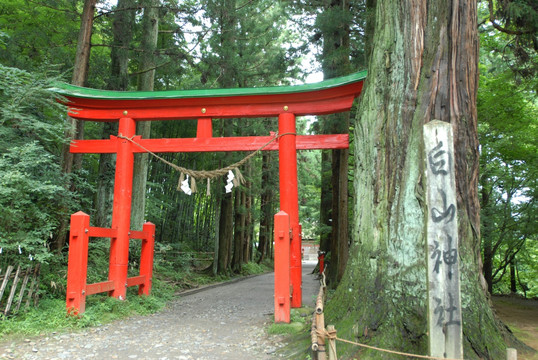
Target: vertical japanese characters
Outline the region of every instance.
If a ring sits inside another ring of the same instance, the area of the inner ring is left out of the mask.
[[[430,355],[440,357],[463,358],[462,341],[461,300],[460,294],[457,212],[455,190],[454,157],[452,128],[449,123],[434,120],[424,126],[425,175],[426,181],[426,198],[427,210],[426,214],[427,234],[428,292],[429,314]]]

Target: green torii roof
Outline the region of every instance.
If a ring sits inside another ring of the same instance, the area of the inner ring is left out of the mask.
[[[118,91],[94,89],[76,86],[61,82],[56,83],[52,91],[69,98],[73,97],[77,98],[111,100],[140,100],[163,99],[198,98],[223,97],[241,96],[272,95],[310,92],[329,89],[365,80],[368,71],[364,70],[350,75],[326,80],[316,83],[299,85],[250,88],[205,89],[191,90],[142,91]]]

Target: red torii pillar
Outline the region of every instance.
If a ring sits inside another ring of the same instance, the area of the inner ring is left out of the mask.
[[[285,212],[289,215],[291,231],[290,262],[291,300],[291,308],[297,308],[302,306],[302,274],[301,251],[301,229],[299,222],[298,190],[297,169],[296,138],[296,123],[295,115],[291,113],[283,113],[279,115],[279,133],[281,137],[279,139],[279,166],[280,200],[280,210]]]
[[[118,143],[116,163],[113,207],[112,214],[112,228],[117,230],[117,238],[111,238],[109,270],[109,280],[114,281],[114,289],[110,293],[111,296],[121,299],[125,299],[126,294],[129,251],[129,239],[131,208],[133,175],[134,155],[131,142],[126,139],[121,139]],[[133,118],[120,118],[118,133],[129,138],[135,135],[136,124]]]

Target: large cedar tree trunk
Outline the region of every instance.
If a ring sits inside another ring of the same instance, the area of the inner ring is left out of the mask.
[[[348,169],[349,149],[333,150],[331,154],[324,152],[322,159],[322,182],[320,219],[323,229],[331,228],[329,235],[322,231],[320,242],[320,249],[325,252],[330,251],[327,280],[331,285],[335,285],[343,275],[347,260],[349,236],[348,223]],[[349,74],[350,70],[350,22],[351,18],[349,12],[350,2],[346,0],[325,0],[323,13],[318,15],[318,21],[323,39],[323,59],[322,64],[324,79],[328,79]],[[324,118],[321,127],[324,133],[340,133],[345,134],[349,133],[349,113],[332,114]]]
[[[393,1],[381,0],[376,2],[367,80],[361,98],[355,133],[354,223],[350,256],[343,279],[326,308],[326,323],[336,323],[339,337],[389,348],[421,354],[428,353],[425,221],[423,143],[423,124],[435,119],[451,123],[454,131],[460,265],[464,346],[465,359],[487,358],[500,359],[505,356],[503,340],[482,285],[479,257],[478,152],[476,103],[478,42],[476,0]],[[364,358],[393,359],[395,355],[369,352]],[[339,343],[339,349],[349,354],[359,352],[359,348]]]
[[[226,0],[217,4],[216,14],[217,14],[220,33],[220,48],[218,51],[220,58],[219,66],[221,74],[218,83],[221,88],[231,88],[237,85],[236,82],[235,69],[233,67],[233,58],[237,55],[236,48],[236,32],[237,20],[235,11],[236,7],[236,0]],[[222,196],[220,205],[221,209],[219,223],[219,246],[218,273],[227,272],[231,266],[233,246],[233,223],[234,219],[233,200],[232,192]],[[224,137],[229,137],[233,135],[232,119],[225,119],[220,121],[223,129],[222,133]],[[232,154],[227,153],[224,157],[224,167],[234,162]]]

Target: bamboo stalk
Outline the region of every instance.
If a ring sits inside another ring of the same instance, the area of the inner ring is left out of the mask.
[[[316,318],[316,314],[313,314],[312,320],[311,331],[311,347],[312,351],[317,352],[319,347],[318,345],[317,334]]]
[[[316,301],[316,314],[322,314],[324,305],[323,306],[324,298],[324,287],[320,285],[320,289],[317,296]]]
[[[317,341],[318,345],[318,360],[326,360],[326,352],[325,339],[324,332],[319,332],[318,335]],[[316,313],[316,330],[318,329],[325,330],[324,315],[323,313],[319,314]]]

